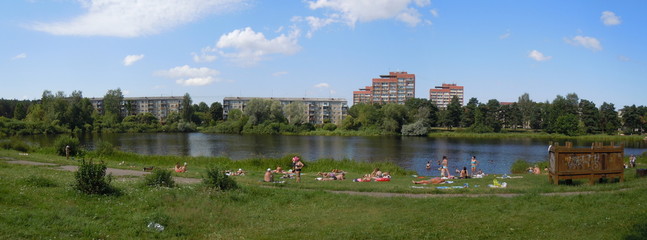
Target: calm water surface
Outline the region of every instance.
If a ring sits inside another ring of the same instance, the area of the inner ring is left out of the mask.
[[[480,162],[479,166],[484,172],[499,174],[508,173],[513,162],[518,159],[524,159],[531,162],[547,161],[548,140],[524,138],[494,139],[405,137],[352,137],[330,136],[281,136],[259,135],[235,135],[192,133],[141,133],[139,134],[111,134],[89,135],[81,138],[82,144],[91,149],[100,141],[107,141],[125,151],[149,155],[208,156],[225,156],[235,160],[259,157],[274,158],[296,153],[301,154],[306,161],[324,158],[341,159],[346,158],[364,162],[392,161],[407,169],[417,171],[420,175],[438,174],[436,170],[428,173],[425,168],[426,161],[431,161],[433,165],[445,155],[449,158],[450,169],[469,167],[469,159],[474,154]],[[647,143],[641,141],[625,143],[625,154],[639,154],[647,150]],[[590,146],[591,142],[575,142],[574,146]],[[34,139],[42,144],[52,140]]]

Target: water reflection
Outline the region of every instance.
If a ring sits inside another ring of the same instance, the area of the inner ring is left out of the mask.
[[[421,174],[438,174],[436,162],[444,156],[448,156],[450,172],[457,168],[468,167],[471,156],[476,156],[480,163],[478,167],[487,173],[507,173],[515,160],[523,159],[532,163],[547,160],[547,149],[549,140],[525,138],[490,139],[460,138],[394,137],[293,136],[247,135],[233,135],[190,133],[141,133],[139,134],[101,134],[87,135],[80,138],[81,142],[89,149],[93,149],[100,141],[107,141],[125,151],[149,155],[206,156],[224,156],[236,160],[261,157],[274,158],[296,153],[302,155],[306,161],[323,158],[346,159],[369,162],[390,161],[408,169],[417,171]],[[638,154],[647,151],[645,141],[625,142],[625,155]],[[55,136],[29,136],[28,140],[47,146],[54,142]],[[576,141],[574,146],[590,146],[592,142]],[[430,173],[425,169],[426,161],[431,161],[433,167]]]

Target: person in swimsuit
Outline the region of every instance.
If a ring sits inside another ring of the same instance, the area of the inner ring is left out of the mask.
[[[470,163],[471,165],[471,170],[473,176],[475,174],[477,165],[478,165],[478,161],[475,156],[472,156]]]
[[[447,177],[449,178],[448,164],[448,160],[446,156],[443,156],[443,158],[441,164],[442,168],[441,169],[441,177]]]
[[[426,169],[428,172],[431,168],[431,164],[429,160],[426,165]]]
[[[417,184],[437,184],[442,183],[446,180],[444,180],[438,177],[434,178],[432,178],[428,180],[414,181],[412,179],[412,183]]]
[[[294,167],[296,174],[296,182],[298,182],[299,184],[301,177],[301,172],[304,165],[303,162],[301,162],[299,157],[295,156],[293,159],[294,163]]]

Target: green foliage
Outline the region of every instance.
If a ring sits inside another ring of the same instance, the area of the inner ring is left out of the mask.
[[[107,141],[102,141],[98,142],[95,152],[98,156],[110,156],[114,154],[116,150],[115,149],[114,145]]]
[[[426,125],[424,120],[419,120],[414,123],[405,125],[403,126],[401,131],[402,135],[409,136],[423,136],[428,134],[430,130],[430,128]]]
[[[323,129],[327,131],[333,131],[337,129],[337,125],[336,125],[332,123],[327,123],[323,125],[322,128]]]
[[[96,164],[91,161],[86,162],[84,158],[80,163],[80,165],[77,171],[74,175],[75,179],[75,183],[73,185],[74,189],[86,194],[94,194],[105,195],[114,194],[118,193],[117,189],[113,188],[110,184],[112,179],[112,175],[106,176],[106,164],[102,162]]]
[[[38,176],[31,175],[23,179],[24,183],[27,185],[37,187],[55,187],[59,186],[54,181],[46,177]]]
[[[54,145],[55,150],[56,148],[56,153],[61,156],[66,156],[66,151],[65,153],[66,146],[70,146],[70,154],[71,156],[75,156],[81,152],[79,139],[74,137],[68,136],[60,136],[55,140]]]
[[[0,140],[0,148],[7,149],[11,149],[22,152],[30,152],[32,148],[30,145],[21,140],[17,138],[9,138],[11,139],[4,140]]]
[[[171,188],[175,186],[175,183],[171,175],[173,173],[169,170],[166,170],[158,168],[155,168],[152,173],[145,176],[144,179],[144,183],[146,186],[163,187],[167,187]]]
[[[206,176],[203,177],[203,182],[207,187],[222,191],[234,190],[238,188],[238,186],[235,180],[231,178],[224,174],[222,170],[215,166],[212,166],[207,168]]]
[[[572,114],[567,114],[558,117],[555,124],[554,129],[555,132],[569,136],[575,136],[580,134],[578,117]]]
[[[530,166],[530,163],[523,159],[517,159],[512,165],[510,171],[513,174],[519,174],[526,173],[529,171],[527,171]]]

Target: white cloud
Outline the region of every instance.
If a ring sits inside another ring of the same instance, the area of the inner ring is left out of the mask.
[[[211,62],[215,61],[217,58],[217,56],[208,54],[203,51],[200,55],[199,55],[195,53],[191,53],[193,57],[194,62],[198,63]]]
[[[229,11],[243,5],[246,0],[128,0],[79,0],[82,7],[86,9],[85,13],[67,21],[31,24],[30,28],[56,35],[101,36],[128,37],[136,37],[144,35],[156,34],[165,30],[193,21],[210,14]]]
[[[499,36],[499,40],[500,38],[501,40],[509,38],[511,35],[510,30],[507,30],[506,33],[503,34]]]
[[[11,58],[13,60],[23,59],[27,58],[27,54],[25,53],[21,53]]]
[[[439,13],[437,9],[431,9],[430,12],[431,13],[433,17],[439,17]]]
[[[210,84],[214,82],[220,81],[217,77],[220,73],[219,71],[212,69],[204,67],[198,68],[193,68],[187,65],[179,66],[168,70],[164,70],[156,72],[156,75],[164,77],[176,79],[176,83],[181,85],[188,86],[202,86]]]
[[[129,55],[124,58],[123,61],[124,66],[129,66],[140,60],[144,58],[144,55],[142,54],[140,55]]]
[[[242,65],[254,65],[259,61],[263,60],[266,55],[276,54],[291,55],[299,51],[301,48],[298,44],[298,38],[300,34],[299,30],[294,28],[292,30],[288,35],[283,34],[273,39],[267,39],[264,34],[260,32],[256,32],[249,27],[248,28],[235,30],[229,33],[222,35],[216,44],[216,48],[222,49],[232,48],[236,50],[228,53],[220,50],[221,55],[232,60]]]
[[[272,76],[277,77],[282,76],[288,74],[288,72],[286,71],[279,71],[281,72],[276,72],[272,74]]]
[[[580,35],[576,36],[571,39],[565,39],[565,42],[575,46],[580,46],[591,49],[594,51],[598,51],[603,49],[600,43],[596,38],[584,36],[578,36]]]
[[[318,88],[328,88],[331,86],[327,83],[320,83],[318,84],[317,84],[313,87]]]
[[[621,21],[619,16],[616,16],[614,12],[608,11],[604,11],[601,16],[600,18],[602,21],[604,25],[609,26],[617,25],[621,24]]]
[[[409,6],[413,3],[418,7],[424,7],[430,4],[430,0],[354,0],[350,1],[342,0],[318,0],[314,1],[309,1],[309,7],[314,10],[319,9],[330,9],[339,13],[333,18],[338,18],[349,25],[354,27],[357,22],[368,22],[383,19],[395,19],[407,23],[408,25],[415,26],[422,21],[421,15],[416,8]]]
[[[553,58],[551,57],[553,56],[546,56],[542,53],[536,50],[532,50],[529,54],[528,57],[529,57],[537,61],[547,61]]]
[[[320,18],[312,16],[309,16],[304,18],[298,17],[293,17],[292,21],[295,22],[301,21],[305,20],[308,24],[310,26],[310,30],[306,33],[306,38],[311,38],[314,33],[315,32],[321,28],[322,28],[330,24],[340,21],[334,18]]]
[[[618,56],[618,60],[624,62],[630,62],[631,60],[632,59],[628,57],[623,55],[619,55],[621,56]]]

